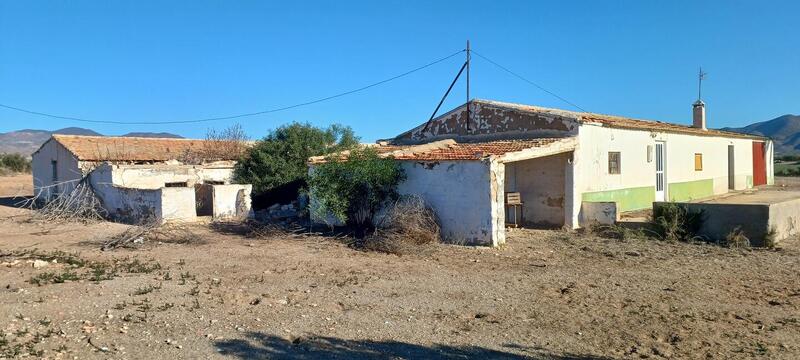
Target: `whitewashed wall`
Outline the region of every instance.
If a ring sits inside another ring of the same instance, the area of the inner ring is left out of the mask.
[[[215,168],[207,168],[202,166],[182,165],[105,165],[108,166],[113,166],[113,172],[112,183],[118,186],[147,189],[155,189],[164,187],[166,183],[173,182],[187,182],[189,186],[207,181],[217,181],[229,184],[233,175],[233,167]]]
[[[219,219],[235,217],[243,217],[249,214],[251,207],[251,200],[250,196],[252,189],[252,185],[248,184],[242,185],[236,183],[231,185],[212,185],[212,201],[213,207],[212,214],[215,219]]]
[[[408,178],[397,189],[402,194],[413,194],[421,196],[436,213],[439,219],[445,241],[481,245],[496,245],[505,242],[503,206],[502,200],[504,179],[502,166],[487,160],[488,161],[451,161],[429,162],[401,161],[402,166]]]
[[[83,176],[78,160],[69,151],[56,141],[48,140],[39,150],[32,155],[32,169],[34,192],[37,196],[48,198],[56,191],[63,193],[71,191],[77,183]],[[57,174],[58,178],[57,182],[61,184],[54,187],[55,183],[52,177],[52,161],[57,161]],[[43,190],[47,193],[40,194]]]
[[[654,146],[657,141],[665,141],[666,197],[667,201],[687,194],[677,194],[677,190],[670,194],[670,184],[675,190],[691,182],[710,180],[712,184],[712,194],[722,194],[728,192],[728,145],[734,145],[735,190],[741,190],[752,186],[753,167],[752,162],[752,140],[746,139],[666,133],[636,130],[619,129],[586,124],[579,128],[579,144],[574,156],[575,173],[573,207],[573,223],[578,224],[580,204],[589,193],[606,192],[629,189],[639,189],[631,192],[629,196],[638,196],[638,203],[648,203],[655,198],[655,154],[653,149],[652,161],[648,161],[647,150],[648,145]],[[608,174],[608,154],[611,150],[621,152],[621,174]],[[703,153],[703,171],[694,171],[694,153]],[[767,149],[768,179],[772,178],[771,174],[772,146],[768,142]],[[651,198],[644,199],[640,197],[647,192],[643,187],[652,187]]]

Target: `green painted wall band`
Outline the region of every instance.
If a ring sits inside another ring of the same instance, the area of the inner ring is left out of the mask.
[[[668,197],[670,201],[686,201],[701,198],[712,196],[714,195],[714,188],[713,179],[700,180],[668,184]]]
[[[647,186],[645,187],[630,188],[615,190],[592,192],[584,192],[582,195],[582,201],[589,202],[616,202],[618,207],[618,211],[622,212],[650,208],[655,200],[655,186]]]

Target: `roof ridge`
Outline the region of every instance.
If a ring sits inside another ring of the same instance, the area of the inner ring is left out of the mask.
[[[112,139],[132,139],[155,140],[164,140],[187,141],[204,141],[207,139],[183,138],[161,137],[150,137],[128,136],[120,136],[88,135],[64,134],[51,134],[52,138],[53,137],[89,138]]]

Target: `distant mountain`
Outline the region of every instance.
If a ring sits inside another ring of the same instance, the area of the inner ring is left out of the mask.
[[[760,122],[739,128],[723,128],[722,130],[765,136],[773,139],[775,146],[775,153],[783,155],[800,153],[800,116],[796,115],[787,114],[768,121]]]
[[[69,127],[53,131],[30,129],[26,129],[4,133],[0,133],[0,153],[19,153],[25,155],[30,155],[40,147],[53,134],[75,135],[98,136],[105,136],[92,130],[78,127]],[[181,136],[169,133],[132,132],[121,136],[152,137],[181,138]]]
[[[183,138],[183,137],[175,134],[163,132],[154,133],[150,132],[131,132],[120,136],[127,137],[134,137],[157,138]]]

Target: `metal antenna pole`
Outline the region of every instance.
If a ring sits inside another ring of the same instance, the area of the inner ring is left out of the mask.
[[[701,100],[701,96],[702,82],[707,74],[702,71],[702,67],[700,67],[698,75],[698,100]]]
[[[470,62],[471,58],[470,51],[470,42],[471,41],[467,40],[466,47],[466,96],[467,118],[467,130],[471,130],[471,119],[470,98]]]

